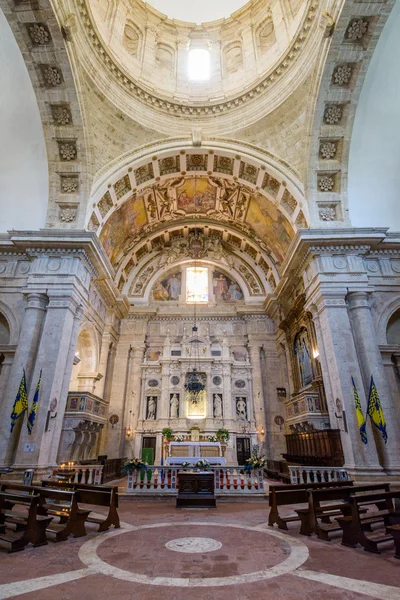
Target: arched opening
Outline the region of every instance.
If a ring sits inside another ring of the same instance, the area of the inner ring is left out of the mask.
[[[387,344],[392,345],[400,345],[400,309],[398,309],[390,318],[388,322],[386,332]]]
[[[5,317],[1,312],[0,314],[0,346],[7,345],[10,343],[10,330],[7,319]]]

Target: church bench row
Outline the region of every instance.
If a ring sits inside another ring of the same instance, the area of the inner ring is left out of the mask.
[[[332,524],[331,519],[340,516],[350,514],[350,509],[349,500],[351,496],[358,494],[364,494],[368,492],[388,492],[391,486],[385,482],[376,484],[355,486],[343,486],[338,488],[324,489],[311,489],[307,490],[307,508],[294,509],[301,521],[300,534],[309,536],[314,533],[321,539],[329,541],[332,535],[340,531],[341,527],[337,524]]]
[[[396,531],[395,526],[395,521],[400,524],[400,512],[397,513],[393,504],[393,500],[400,499],[400,491],[394,491],[375,494],[366,494],[349,498],[349,503],[350,514],[336,518],[343,530],[342,544],[346,546],[355,547],[358,543],[366,550],[372,552],[379,553],[380,544],[390,541],[394,538],[393,531]],[[372,525],[383,521],[385,532],[380,532],[372,529]],[[376,510],[370,511],[365,509],[372,507],[376,506]],[[396,553],[398,559],[398,550],[396,547]],[[392,524],[393,526],[392,531],[390,531]]]
[[[62,482],[42,480],[42,487],[57,489],[72,490],[80,492],[78,502],[87,505],[107,507],[109,510],[105,519],[91,515],[86,519],[87,522],[99,524],[99,532],[107,531],[112,524],[116,528],[120,528],[120,521],[118,513],[118,486],[97,485],[67,482]]]
[[[46,528],[46,533],[50,533],[55,535],[55,541],[65,541],[71,534],[75,537],[81,537],[86,535],[85,522],[91,511],[80,508],[78,504],[79,498],[79,492],[64,490],[44,488],[33,486],[27,486],[10,482],[5,482],[0,484],[0,492],[10,493],[17,492],[20,496],[24,493],[28,496],[38,496],[37,514],[48,517],[52,517],[52,520]]]
[[[6,547],[10,553],[23,550],[31,542],[35,547],[47,544],[46,531],[54,517],[40,515],[38,510],[40,498],[39,495],[33,495],[10,493],[1,490],[0,495],[0,538],[1,546]]]
[[[352,485],[352,481],[334,481],[332,482],[325,482],[298,484],[288,484],[269,487],[269,504],[270,508],[268,524],[270,526],[277,524],[280,529],[287,530],[287,522],[301,521],[299,515],[291,515],[287,517],[280,517],[278,507],[308,503],[308,498],[307,491],[311,489],[329,489],[334,488],[347,487]]]

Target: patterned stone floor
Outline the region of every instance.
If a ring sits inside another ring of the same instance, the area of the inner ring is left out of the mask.
[[[326,600],[377,598],[388,600],[400,600],[400,561],[394,558],[394,548],[390,547],[378,556],[359,549],[344,548],[339,541],[326,542],[298,535],[297,523],[291,524],[288,534],[267,526],[268,507],[266,502],[220,502],[215,510],[177,510],[172,502],[139,502],[122,500],[120,509],[122,528],[98,535],[93,527],[87,537],[30,549],[11,555],[0,550],[0,598],[12,598],[50,600],[108,600],[112,598],[150,600],[246,600],[254,598],[293,599],[315,598],[318,593]]]

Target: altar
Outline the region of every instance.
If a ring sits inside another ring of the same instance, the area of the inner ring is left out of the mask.
[[[187,441],[183,442],[170,442],[169,447],[169,455],[166,462],[167,465],[181,465],[185,462],[189,463],[192,465],[196,464],[200,459],[206,460],[212,465],[220,466],[222,465],[226,465],[226,460],[222,455],[221,443],[217,442],[196,442]]]

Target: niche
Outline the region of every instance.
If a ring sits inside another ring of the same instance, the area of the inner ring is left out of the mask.
[[[265,54],[276,42],[276,38],[274,26],[273,22],[271,17],[268,17],[261,25],[258,30],[257,41],[258,50],[261,55]]]
[[[160,69],[162,69],[172,73],[174,69],[174,65],[175,53],[173,49],[169,46],[165,44],[159,43],[156,49],[156,63]]]
[[[125,25],[123,36],[123,40],[122,41],[123,45],[132,56],[137,56],[139,48],[140,39],[140,35],[135,26],[132,23],[128,22]]]
[[[243,68],[243,58],[242,47],[240,42],[235,42],[228,45],[224,50],[224,57],[225,73],[234,73]]]

